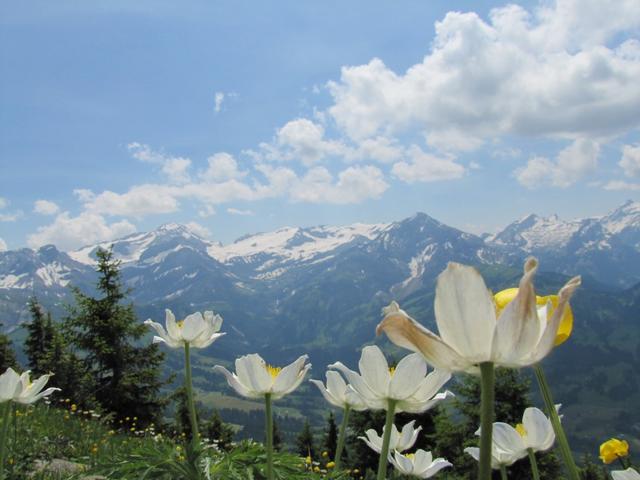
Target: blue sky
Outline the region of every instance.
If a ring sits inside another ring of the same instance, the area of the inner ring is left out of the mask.
[[[189,223],[203,234],[226,243],[246,233],[270,230],[286,225],[341,224],[398,220],[421,210],[458,228],[477,233],[494,230],[530,212],[572,218],[603,214],[629,199],[637,199],[640,188],[640,11],[635,0],[564,0],[520,3],[455,1],[293,1],[267,2],[227,1],[39,1],[0,2],[0,250],[54,243],[64,250],[153,228],[164,222]]]

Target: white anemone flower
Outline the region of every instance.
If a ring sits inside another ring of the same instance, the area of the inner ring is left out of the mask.
[[[546,451],[552,447],[555,440],[555,434],[550,419],[546,417],[542,411],[534,407],[530,407],[525,410],[522,423],[517,425],[515,428],[508,424],[501,422],[497,422],[493,424],[493,442],[498,449],[504,452],[510,453],[518,457],[523,457],[527,455],[529,449],[538,452]]]
[[[451,392],[437,393],[450,378],[451,374],[447,371],[435,370],[427,375],[427,365],[420,354],[411,354],[404,357],[395,368],[389,368],[387,361],[378,346],[366,346],[362,351],[359,363],[360,374],[348,368],[340,362],[335,363],[329,366],[340,371],[355,390],[364,400],[369,409],[388,409],[389,399],[395,401],[395,412],[421,413],[432,407],[440,401],[452,395]]]
[[[269,365],[257,354],[248,354],[235,360],[236,374],[232,373],[222,366],[216,365],[213,370],[224,375],[229,385],[240,395],[247,398],[264,398],[266,394],[270,394],[272,400],[276,400],[295,390],[300,385],[312,364],[306,363],[308,356],[302,355],[292,363],[282,368]]]
[[[12,368],[8,368],[0,377],[0,403],[3,403],[7,401],[13,400],[13,398],[20,382],[20,377]]]
[[[499,469],[503,466],[506,467],[511,465],[528,454],[523,455],[515,455],[511,452],[507,452],[497,448],[493,442],[491,455],[492,455],[491,465],[493,469]],[[480,449],[477,447],[468,447],[463,450],[477,461],[479,461],[480,453]]]
[[[442,458],[433,459],[432,453],[418,448],[414,454],[404,454],[396,452],[388,458],[397,470],[404,475],[412,476],[424,479],[430,478],[439,472],[442,469],[453,465],[449,462]]]
[[[640,473],[630,467],[625,470],[620,470],[610,472],[613,480],[640,480]]]
[[[337,407],[358,411],[362,411],[367,409],[367,405],[357,392],[351,386],[347,384],[339,373],[334,371],[326,371],[326,387],[321,381],[313,379],[309,381],[316,385],[327,402]]]
[[[516,297],[498,315],[495,300],[479,273],[475,268],[451,262],[438,277],[435,296],[434,309],[439,336],[419,324],[394,302],[383,309],[384,318],[377,328],[377,333],[385,332],[392,342],[402,347],[419,352],[435,367],[452,371],[464,371],[476,373],[478,364],[488,362],[507,367],[522,367],[538,363],[552,350],[565,307],[581,281],[579,276],[573,278],[558,292],[558,303],[555,309],[550,302],[539,312],[532,280],[538,265],[537,259],[529,258],[524,264],[524,272]]]
[[[393,423],[390,436],[389,447],[389,451],[403,452],[413,447],[420,431],[423,430],[421,426],[414,429],[415,419],[404,426],[401,433]],[[380,437],[374,429],[368,429],[365,433],[367,437],[359,436],[358,438],[362,440],[373,450],[380,455],[383,442],[383,438],[385,427]]]
[[[226,333],[218,333],[221,327],[223,320],[221,316],[210,311],[205,311],[204,316],[199,312],[193,313],[189,315],[183,320],[177,322],[171,310],[166,309],[166,329],[158,323],[148,319],[144,323],[154,328],[158,335],[153,338],[154,343],[162,342],[167,344],[170,348],[181,348],[188,344],[192,347],[199,348],[206,348]]]
[[[42,391],[52,374],[43,375],[32,382],[30,378],[30,372],[26,371],[19,376],[16,372],[9,368],[0,378],[1,389],[0,398],[5,399],[8,392],[13,386],[14,392],[12,398],[8,399],[21,404],[30,404],[34,403],[40,399],[60,390],[61,389],[52,387]]]

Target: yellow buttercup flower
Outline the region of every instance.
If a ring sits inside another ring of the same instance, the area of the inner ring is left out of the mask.
[[[568,302],[556,333],[555,345],[557,346],[565,342],[571,336],[573,325],[573,313]],[[510,288],[501,291],[495,294],[494,298],[498,315],[515,297],[518,292],[518,288]],[[538,307],[544,307],[549,301],[551,304],[551,308],[547,315],[550,319],[558,305],[559,299],[558,295],[549,295],[547,296],[536,296],[536,303]]]
[[[615,438],[611,438],[611,439],[607,441],[600,445],[600,453],[599,457],[605,464],[609,464],[621,457],[629,456],[629,444],[624,440],[619,440]]]

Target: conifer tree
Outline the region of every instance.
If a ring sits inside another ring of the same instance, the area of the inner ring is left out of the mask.
[[[327,421],[327,425],[324,434],[322,442],[322,446],[323,450],[327,452],[329,458],[334,459],[335,457],[337,445],[338,431],[333,412],[330,411]]]
[[[10,367],[16,370],[17,364],[15,353],[12,347],[12,343],[8,336],[4,333],[0,333],[0,374],[7,370]],[[0,322],[0,332],[2,328],[2,324]]]
[[[140,344],[143,336],[147,333],[147,328],[137,320],[132,304],[123,304],[129,292],[122,285],[119,268],[120,262],[114,259],[111,250],[99,249],[96,254],[98,258],[97,269],[99,275],[97,286],[98,299],[73,288],[76,306],[69,308],[69,313],[65,321],[65,327],[71,342],[79,351],[86,370],[93,380],[94,398],[103,410],[113,413],[117,421],[126,417],[138,417],[137,425],[142,427],[159,419],[166,402],[158,394],[163,383],[159,377],[164,355],[155,344]]]
[[[312,460],[317,458],[317,453],[313,436],[310,425],[308,420],[305,420],[303,428],[296,438],[296,451],[300,456],[304,457],[311,456]]]
[[[228,450],[231,448],[231,444],[233,440],[234,432],[230,426],[223,422],[218,410],[214,410],[210,421],[204,426],[203,431],[206,437],[217,443],[218,447],[223,450]]]
[[[31,321],[26,323],[27,337],[25,341],[25,352],[27,356],[32,374],[38,376],[52,371],[50,366],[47,361],[48,352],[53,347],[54,327],[50,312],[46,312],[35,296],[29,299],[28,306],[31,316]]]

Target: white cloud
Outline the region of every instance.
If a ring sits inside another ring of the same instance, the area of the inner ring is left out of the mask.
[[[149,145],[133,142],[126,146],[135,159],[143,162],[160,166],[162,173],[166,175],[169,182],[180,184],[190,181],[189,172],[191,165],[191,160],[187,158],[169,156],[162,152],[155,151]]]
[[[343,133],[357,141],[376,136],[416,130],[422,132],[430,145],[444,151],[477,149],[483,142],[505,135],[567,138],[571,140],[621,134],[640,125],[640,90],[636,86],[640,73],[640,46],[634,40],[615,46],[616,33],[640,26],[640,11],[635,0],[616,2],[589,0],[559,0],[550,6],[529,12],[515,4],[493,10],[487,22],[474,13],[449,12],[437,25],[431,50],[422,61],[402,73],[395,73],[376,57],[367,64],[343,67],[340,80],[327,84],[335,103],[327,110]],[[604,38],[615,43],[610,48],[603,44]]]
[[[89,244],[116,239],[136,231],[136,226],[125,220],[109,224],[102,216],[94,213],[84,212],[75,217],[71,217],[69,212],[63,212],[57,216],[52,224],[38,228],[37,232],[28,236],[27,243],[32,248],[37,248],[47,244],[53,244],[63,250],[73,250]]]
[[[247,172],[239,171],[237,162],[233,156],[225,152],[220,152],[208,158],[208,167],[206,171],[201,174],[201,178],[207,181],[217,181],[241,178],[247,174]]]
[[[46,200],[35,200],[33,212],[43,215],[53,215],[59,212],[59,208],[57,204],[53,202]]]
[[[277,131],[274,143],[270,145],[260,145],[267,154],[267,159],[274,160],[291,160],[298,161],[307,166],[311,166],[329,156],[340,156],[345,154],[347,149],[340,141],[326,140],[323,126],[304,118],[298,118],[287,123]]]
[[[174,189],[170,186],[166,185],[143,184],[131,188],[128,192],[121,194],[107,190],[97,195],[84,197],[89,199],[84,205],[86,210],[98,214],[102,214],[122,216],[129,216],[139,218],[150,214],[171,213],[177,211],[179,207],[179,203],[176,197]]]
[[[603,186],[604,190],[615,191],[636,191],[640,190],[640,184],[636,183],[631,183],[624,181],[610,181]]]
[[[330,172],[325,167],[316,167],[308,171],[303,177],[298,179],[291,187],[289,194],[291,199],[298,202],[344,204],[359,203],[367,199],[379,197],[388,187],[383,174],[378,168],[371,166],[359,166],[348,168],[338,174],[338,178],[335,182]]]
[[[95,193],[88,189],[75,189],[74,188],[73,193],[78,199],[80,201],[84,203],[88,202],[94,199],[95,197]]]
[[[218,114],[221,110],[222,104],[225,98],[225,96],[224,92],[215,92],[214,99],[214,111]]]
[[[624,145],[622,149],[622,157],[618,165],[623,169],[625,174],[630,177],[636,177],[640,176],[640,144],[635,145]]]
[[[463,176],[465,172],[465,168],[461,165],[456,163],[452,157],[441,157],[422,151],[418,146],[412,146],[408,151],[410,162],[403,161],[395,163],[392,168],[392,173],[398,178],[408,183],[421,182],[428,182],[448,180],[459,178]]]
[[[8,248],[6,243],[1,237],[0,239],[0,252],[6,251]]]
[[[243,216],[253,216],[254,212],[253,211],[248,209],[244,210],[233,208],[227,208],[227,211],[229,214]]]
[[[194,221],[193,221],[186,223],[186,225],[190,231],[203,238],[210,238],[211,234],[210,230],[206,227]]]
[[[551,186],[565,188],[571,185],[596,169],[600,150],[600,145],[596,142],[586,139],[577,139],[570,145],[559,152],[555,162],[543,157],[532,157],[524,168],[519,169],[514,172],[516,179],[524,186],[531,189],[543,186]]]

